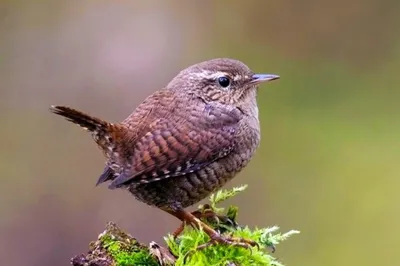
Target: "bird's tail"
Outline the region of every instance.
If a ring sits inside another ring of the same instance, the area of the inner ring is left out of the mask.
[[[63,106],[51,106],[50,111],[55,114],[62,116],[68,120],[80,126],[88,131],[92,133],[93,138],[103,151],[108,158],[112,157],[112,153],[116,151],[116,144],[121,140],[120,138],[123,134],[125,129],[121,125],[117,124],[113,124],[92,116],[71,108]]]
[[[101,149],[108,160],[109,164],[120,163],[120,157],[119,152],[121,152],[121,147],[124,147],[124,137],[129,133],[124,125],[118,124],[113,124],[71,108],[63,106],[51,106],[50,111],[55,114],[62,116],[68,120],[80,126],[90,132],[95,141]],[[111,180],[115,177],[113,170],[107,166],[106,167],[103,173],[98,180],[97,185],[106,181]]]
[[[76,124],[80,126],[88,131],[93,133],[97,132],[106,131],[110,124],[102,120],[91,116],[77,110],[68,107],[62,106],[51,106],[50,111],[55,114],[62,116],[67,119],[67,120]]]

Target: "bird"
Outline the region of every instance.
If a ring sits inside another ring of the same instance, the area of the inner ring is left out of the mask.
[[[259,112],[257,102],[259,84],[279,79],[277,74],[257,74],[241,61],[229,58],[216,58],[192,65],[182,70],[164,87],[156,91],[145,99],[127,118],[117,123],[109,122],[72,108],[60,105],[51,105],[50,111],[65,118],[69,121],[78,125],[90,133],[105,157],[106,163],[96,185],[109,182],[109,189],[126,189],[139,201],[162,210],[197,229],[201,228],[210,237],[210,243],[228,244],[244,246],[256,244],[245,239],[235,239],[221,234],[203,222],[186,208],[200,201],[222,187],[242,170],[249,163],[259,146],[260,140],[260,131]]]

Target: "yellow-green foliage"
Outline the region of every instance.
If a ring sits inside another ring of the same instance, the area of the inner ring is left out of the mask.
[[[201,230],[195,230],[187,226],[179,238],[174,240],[171,235],[165,238],[171,252],[177,257],[176,266],[221,265],[228,265],[232,263],[243,266],[262,265],[282,265],[274,257],[270,255],[270,251],[274,250],[275,246],[290,236],[300,232],[293,230],[284,234],[274,233],[279,229],[277,226],[262,229],[236,226],[223,225],[219,224],[221,228],[225,229],[227,233],[234,237],[239,237],[252,240],[257,242],[260,246],[247,249],[241,247],[229,245],[213,245],[197,251],[198,246],[208,242],[210,237]],[[220,191],[210,196],[211,205],[211,209],[219,215],[223,214],[232,220],[236,220],[237,208],[231,205],[224,214],[224,208],[217,208],[216,204],[221,202],[231,197],[244,190],[247,186],[243,186],[230,190]],[[200,210],[205,206],[200,206]]]

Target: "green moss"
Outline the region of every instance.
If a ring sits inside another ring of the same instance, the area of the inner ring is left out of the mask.
[[[150,256],[148,251],[141,250],[137,252],[116,251],[118,252],[113,253],[113,256],[117,265],[120,266],[145,265],[154,266],[160,265]]]
[[[123,232],[118,228],[114,225],[115,226],[108,226],[108,229],[100,236],[99,240],[102,246],[112,258],[114,262],[115,266],[124,266],[143,265],[155,266],[159,265],[156,261],[150,254],[148,248],[139,244],[135,239]]]

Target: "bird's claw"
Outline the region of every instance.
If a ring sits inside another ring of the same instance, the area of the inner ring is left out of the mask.
[[[245,248],[251,250],[252,247],[257,247],[258,250],[260,245],[256,242],[252,240],[241,238],[228,237],[224,236],[218,234],[213,236],[210,241],[197,247],[197,251],[208,247],[215,244],[222,244],[239,247]]]
[[[256,241],[240,238],[236,238],[223,236],[218,234],[218,235],[213,236],[211,240],[201,245],[197,246],[197,248],[186,253],[184,257],[184,262],[188,256],[194,252],[200,250],[202,250],[213,245],[220,244],[228,245],[232,246],[241,247],[247,249],[251,252],[252,252],[252,247],[257,247],[259,250],[259,245]]]
[[[191,214],[195,216],[196,218],[200,219],[209,220],[213,220],[218,224],[222,221],[232,226],[236,226],[235,222],[230,219],[227,217],[216,214],[208,204],[205,204],[201,210],[197,210],[192,212]],[[183,223],[177,228],[173,234],[174,239],[175,239],[183,232],[185,224],[185,222],[181,222]]]

